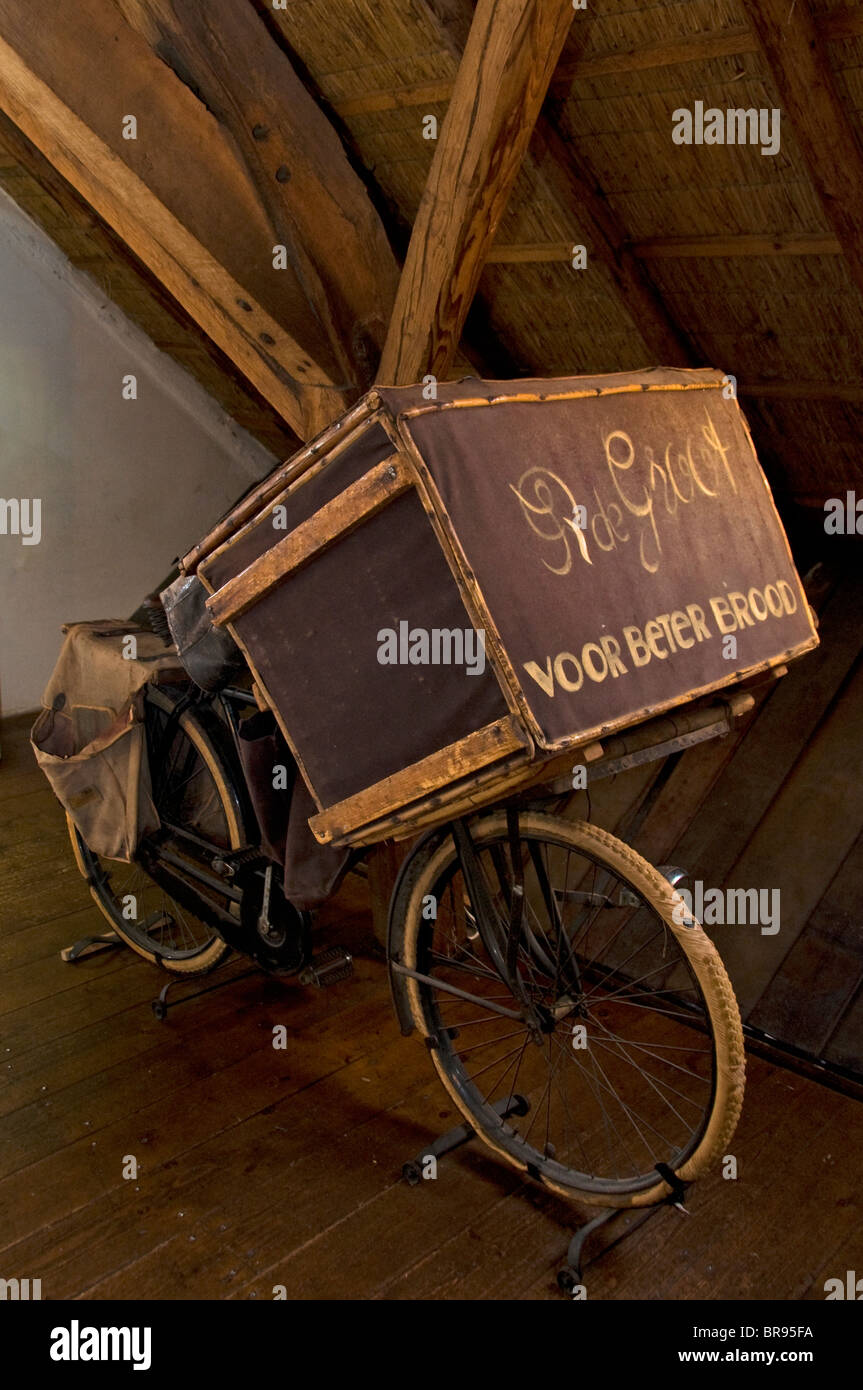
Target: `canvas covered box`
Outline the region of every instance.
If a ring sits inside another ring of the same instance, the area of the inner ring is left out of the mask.
[[[817,644],[810,611],[743,415],[722,372],[661,370],[598,377],[494,382],[472,380],[430,387],[378,388],[250,494],[182,562],[205,583],[212,620],[231,629],[276,715],[320,810],[310,823],[321,843],[364,844],[447,818],[448,812],[525,779],[535,768],[576,754],[604,736],[783,663]]]

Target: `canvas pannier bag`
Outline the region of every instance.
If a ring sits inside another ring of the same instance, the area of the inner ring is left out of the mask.
[[[143,687],[153,678],[185,680],[173,648],[167,648],[155,634],[136,630],[133,624],[119,620],[102,620],[65,626],[66,637],[55,669],[43,696],[43,709],[31,730],[31,742],[37,762],[91,851],[107,858],[131,861],[142,836],[157,829],[160,822],[152,798],[143,719]],[[135,657],[123,656],[131,650],[128,638],[134,638]]]

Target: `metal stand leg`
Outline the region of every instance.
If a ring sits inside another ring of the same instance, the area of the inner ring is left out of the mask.
[[[570,1241],[567,1251],[565,1267],[558,1272],[557,1279],[558,1285],[563,1292],[570,1293],[582,1280],[582,1253],[585,1245],[592,1233],[625,1213],[619,1209],[607,1209],[577,1229]]]
[[[151,1002],[151,1009],[156,1019],[162,1022],[166,1019],[170,1008],[175,1008],[186,1002],[191,1002],[213,991],[254,975],[259,975],[263,973],[257,965],[242,972],[217,981],[201,989],[197,989],[169,1003],[168,996],[170,991],[180,985],[188,982],[181,976],[174,976],[164,985],[157,998]]]
[[[465,1123],[455,1127],[424,1148],[415,1158],[404,1163],[402,1169],[402,1175],[411,1186],[417,1186],[422,1179],[425,1160],[431,1157],[436,1159],[456,1149],[469,1141],[476,1133],[472,1126]],[[530,1108],[528,1100],[519,1095],[514,1095],[507,1100],[496,1102],[493,1108],[503,1120],[512,1114],[523,1116],[527,1114]]]
[[[88,936],[79,940],[75,944],[60,951],[61,960],[68,963],[74,963],[83,955],[88,952],[94,954],[98,951],[126,945],[115,932],[111,931],[101,935]]]
[[[592,1234],[615,1219],[633,1214],[633,1208],[611,1208],[604,1211],[577,1229],[572,1236],[567,1250],[566,1265],[558,1272],[557,1283],[562,1292],[569,1294],[578,1286],[583,1284],[583,1271],[587,1266],[582,1260],[585,1244]],[[660,1202],[648,1208],[601,1251],[602,1256],[632,1234],[665,1207],[674,1206],[684,1215],[689,1214],[682,1199],[689,1184],[684,1184],[666,1164],[657,1164],[656,1169],[671,1188],[669,1194]]]

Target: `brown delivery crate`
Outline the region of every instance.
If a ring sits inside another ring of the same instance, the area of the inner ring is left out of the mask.
[[[276,716],[320,810],[310,823],[321,843],[360,844],[416,830],[536,777],[538,770],[587,759],[604,736],[776,667],[818,644],[811,614],[743,415],[722,372],[662,370],[597,377],[503,382],[470,380],[428,388],[377,388],[240,503],[182,562],[205,583],[214,622],[229,626]]]

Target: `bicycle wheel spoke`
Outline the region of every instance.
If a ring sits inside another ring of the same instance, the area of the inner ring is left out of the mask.
[[[614,1163],[614,1149],[610,1142],[609,1127],[613,1130],[615,1135],[629,1157],[632,1168],[636,1171],[638,1166],[637,1160],[633,1160],[629,1148],[629,1140],[618,1130],[613,1118],[608,1112],[602,1100],[598,1078],[590,1074],[581,1059],[576,1054],[575,1059],[594,1095],[595,1100],[601,1113],[606,1141],[606,1150],[611,1167]],[[597,1069],[597,1065],[593,1055],[589,1054],[587,1058],[595,1074]]]
[[[636,1000],[625,997],[615,996],[614,1001],[615,1008],[624,1006],[636,1008],[644,1011],[653,1013],[660,1017],[683,1020],[691,1026],[693,1022],[693,1014],[659,1009],[653,1006],[637,1002],[637,999],[645,999],[659,997],[648,993],[637,997]],[[608,1002],[603,998],[602,1003]]]
[[[476,967],[472,967],[456,959],[437,953],[431,953],[430,959],[433,964],[437,964],[454,969],[460,969],[491,980],[496,984],[500,984],[500,978],[497,973],[485,966],[473,952],[466,952],[476,963]]]
[[[487,1015],[481,1018],[466,1020],[459,1020],[447,1025],[449,1027],[457,1027],[459,1031],[466,1028],[482,1024],[487,1026],[492,1020]],[[446,1004],[452,1005],[465,1003],[468,1001],[458,1000],[445,996],[439,1000],[439,1008]],[[508,998],[512,996],[502,996]]]
[[[506,1104],[507,1108],[512,1104],[515,1093],[516,1086],[520,1069],[528,1043],[528,1035],[525,1030],[525,1034],[515,1067],[512,1081]],[[495,1090],[503,1084],[503,1079],[511,1067],[507,1067],[499,1079],[496,1081],[494,1089],[489,1093],[493,1095]],[[514,1065],[510,1062],[510,1066]]]
[[[632,951],[622,962],[616,964],[614,967],[616,973],[622,972],[627,964],[650,945],[655,940],[664,933],[665,928],[663,923],[650,938]],[[668,962],[663,960],[662,964],[641,978],[648,978],[649,975],[668,968]],[[619,933],[615,933],[614,941]],[[607,950],[607,944],[603,949]]]
[[[586,1165],[586,1171],[592,1172],[585,1149],[581,1140],[578,1127],[573,1118],[570,1110],[565,1087],[558,1081],[558,1087],[563,1108],[570,1123],[577,1144],[581,1152]],[[561,1051],[565,1051],[565,1047],[558,1040],[558,1044],[561,1048]],[[568,1151],[568,1146],[565,1144],[565,1151]]]
[[[523,1136],[526,1142],[535,1121],[542,1109],[542,1104],[550,1090],[552,1082],[553,1067],[550,1066],[547,1080],[546,1081],[539,1101],[533,1108],[533,1112],[532,1117]],[[551,1052],[550,1041],[549,1043],[549,1059]],[[549,1139],[546,1135],[546,1145]]]
[[[494,1045],[522,1034],[523,1029],[518,1029],[498,1037],[490,1038],[463,1048],[458,1048],[458,1056],[463,1057],[482,1048]]]
[[[699,1103],[695,1102],[648,1072],[645,1068],[639,1066],[627,1057],[626,1059],[644,1078],[654,1091],[667,1105],[684,1126],[688,1124],[679,1113],[673,1104],[664,1097],[658,1087],[663,1085],[679,1098],[700,1109]],[[597,1038],[593,1040],[596,1045],[603,1046],[613,1049],[617,1047],[616,1043]]]
[[[482,1075],[499,1062],[504,1060],[508,1057],[515,1055],[520,1049],[516,1047],[506,1054],[504,1058],[498,1058],[494,1059],[476,1073],[468,1074],[468,1080],[475,1082],[478,1077]],[[522,1050],[526,1044],[522,1043]]]
[[[658,1048],[664,1051],[675,1051],[708,1055],[712,1055],[713,1048],[696,1048],[681,1044],[665,1044],[653,1042],[651,1048]],[[624,1043],[628,1043],[634,1046],[642,1046],[634,1039],[620,1039]],[[619,999],[616,1003],[620,1003]],[[668,1065],[672,1065],[669,1061]]]
[[[592,1060],[604,1079],[604,1088],[612,1095],[642,1139],[645,1147],[649,1152],[649,1146],[641,1133],[637,1120],[641,1120],[643,1124],[661,1139],[664,1146],[669,1146],[669,1142],[653,1124],[643,1115],[637,1112],[623,1100],[617,1091],[612,1087],[608,1081],[607,1075],[600,1061],[591,1052],[590,1056]]]
[[[603,1002],[606,1003],[616,998],[617,994],[627,989],[632,988],[661,971],[667,970],[667,963],[663,962],[660,966],[655,967],[643,975],[632,981],[620,986],[619,990],[614,991],[610,994],[603,996]],[[595,996],[595,990],[588,993],[585,997],[588,1001]],[[657,996],[666,991],[659,990],[652,993]],[[651,992],[647,991],[644,997],[651,997]]]
[[[716,1004],[692,969],[690,941],[673,931],[665,901],[633,886],[632,855],[606,834],[529,811],[472,818],[471,831],[489,921],[479,924],[465,890],[455,840],[430,845],[427,858],[437,866],[420,888],[447,906],[443,920],[414,923],[412,940],[423,945],[405,956],[405,963],[430,978],[416,983],[428,1035],[439,1038],[437,1065],[470,1123],[521,1169],[547,1179],[558,1190],[607,1194],[625,1204],[630,1193],[663,1193],[655,1165],[662,1160],[677,1166],[695,1154],[705,1163],[710,1120],[718,1105],[728,1103],[714,1083],[723,1052],[717,1050]],[[527,1098],[525,1121],[502,1123],[499,1106],[510,1107],[517,1094]],[[460,975],[471,997],[448,996],[430,981],[458,984]],[[523,886],[516,940],[510,939],[516,880]],[[525,1019],[507,1023],[493,1006],[506,1003]],[[413,902],[421,901],[419,879],[414,879]]]
[[[618,1035],[614,1034],[601,1023],[599,1024],[618,1045],[631,1046],[660,1062],[665,1066],[701,1081],[703,1078],[696,1072],[691,1069],[683,1067],[666,1058],[661,1057],[644,1044],[620,1039]],[[710,1055],[712,1049],[702,1050]]]

